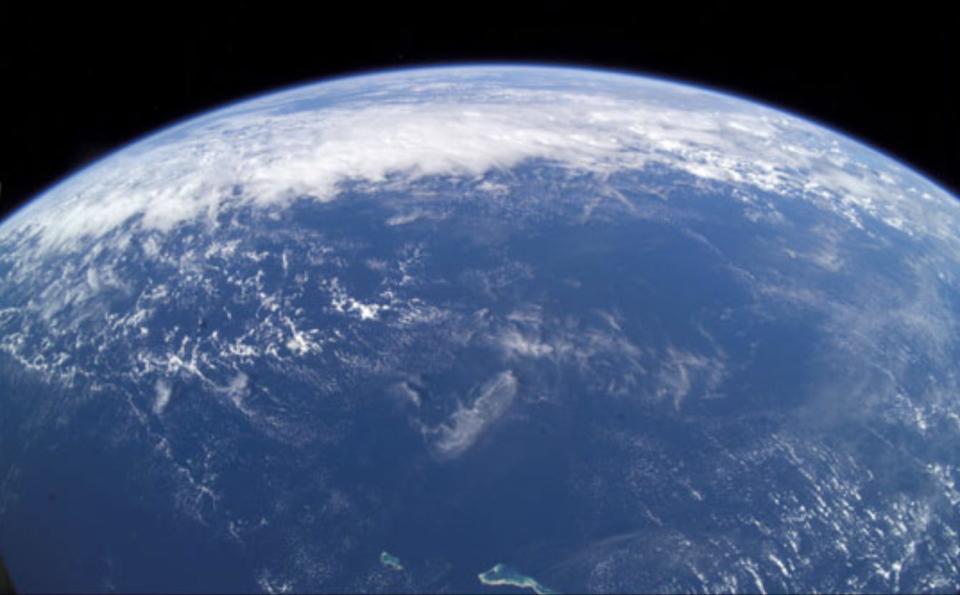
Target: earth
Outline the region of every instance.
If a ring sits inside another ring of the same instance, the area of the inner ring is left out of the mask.
[[[955,592],[960,584],[960,203],[930,180],[863,144],[797,116],[706,89],[627,74],[558,67],[477,65],[383,72],[283,90],[203,114],[127,146],[48,189],[0,224],[0,548],[16,587],[24,591],[281,592]]]

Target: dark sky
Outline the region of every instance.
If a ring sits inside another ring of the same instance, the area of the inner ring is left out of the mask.
[[[394,2],[391,9],[360,2],[291,15],[269,2],[250,8],[235,6],[216,14],[134,7],[126,14],[65,13],[49,4],[23,14],[8,6],[0,10],[0,216],[67,174],[147,132],[232,100],[301,82],[363,70],[423,64],[503,60],[591,65],[664,75],[724,89],[784,107],[850,133],[920,169],[956,192],[960,187],[960,79],[955,19],[932,6],[866,13],[831,5],[768,3],[751,7],[717,2],[701,7],[676,2],[654,10],[641,1],[607,5],[587,0],[567,3],[448,3],[413,7]]]

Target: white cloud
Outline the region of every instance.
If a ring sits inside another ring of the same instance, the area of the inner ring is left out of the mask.
[[[163,380],[159,380],[155,386],[155,390],[156,394],[153,406],[153,410],[157,415],[161,415],[169,403],[172,393],[170,385]]]
[[[434,445],[439,455],[450,458],[461,455],[473,445],[485,431],[509,409],[517,392],[517,380],[512,371],[508,370],[500,373],[476,389],[476,396],[470,405],[461,405],[438,430],[439,436]]]
[[[554,349],[552,345],[543,342],[533,336],[523,334],[515,329],[509,329],[502,334],[499,339],[499,343],[502,350],[510,357],[516,356],[537,357],[549,356],[553,353]]]
[[[244,372],[238,372],[222,387],[217,388],[224,393],[233,405],[246,416],[251,417],[255,417],[255,412],[246,405],[245,401],[250,396],[249,383],[249,378]]]
[[[699,387],[706,396],[712,396],[726,376],[726,368],[722,355],[717,357],[710,357],[680,350],[671,346],[667,348],[665,358],[658,376],[657,397],[662,398],[669,397],[673,402],[675,408],[679,410],[683,400],[695,387]]]
[[[82,238],[101,238],[135,215],[143,229],[168,230],[183,222],[212,217],[230,204],[277,206],[306,195],[324,202],[336,198],[342,182],[403,183],[434,174],[477,177],[494,168],[509,168],[533,157],[600,174],[662,162],[702,178],[741,183],[776,192],[798,192],[856,221],[864,213],[898,225],[918,225],[942,237],[951,237],[958,226],[954,204],[946,221],[904,194],[905,172],[887,161],[878,173],[860,161],[877,157],[847,142],[838,149],[837,136],[809,124],[748,103],[681,86],[668,86],[656,81],[580,71],[539,69],[495,71],[469,68],[396,74],[317,85],[245,103],[185,124],[129,148],[58,185],[0,228],[0,241],[22,232],[38,241],[40,251],[78,249]],[[946,209],[946,195],[917,177],[909,179],[925,188],[922,201]],[[312,109],[300,109],[295,102],[332,96],[349,91],[349,98]],[[416,89],[439,82],[451,83],[435,89],[435,95],[417,94]],[[486,78],[502,71],[504,82]]]

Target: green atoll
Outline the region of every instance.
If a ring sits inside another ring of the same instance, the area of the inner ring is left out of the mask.
[[[380,561],[383,566],[390,569],[397,571],[402,571],[404,568],[399,559],[395,556],[386,551],[382,551],[380,555]]]
[[[520,588],[525,588],[533,590],[538,595],[556,595],[557,592],[541,584],[536,580],[531,577],[521,574],[512,568],[502,563],[498,563],[489,570],[478,575],[478,579],[485,585],[492,586],[512,586]]]

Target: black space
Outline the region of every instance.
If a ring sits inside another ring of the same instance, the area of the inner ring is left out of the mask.
[[[432,5],[382,4],[320,5],[300,14],[288,14],[292,6],[269,2],[250,7],[229,4],[216,13],[136,4],[123,13],[66,12],[50,3],[23,15],[9,6],[0,10],[0,216],[69,173],[137,137],[189,115],[244,97],[299,83],[357,71],[450,62],[509,61],[564,63],[632,70],[697,82],[780,106],[852,134],[918,168],[956,193],[960,186],[960,118],[957,25],[946,9],[911,4],[896,11],[880,10],[880,3],[840,9],[843,4],[819,5],[713,3],[700,7],[677,3],[659,9],[638,1],[609,5],[588,1],[564,3],[448,3]]]

